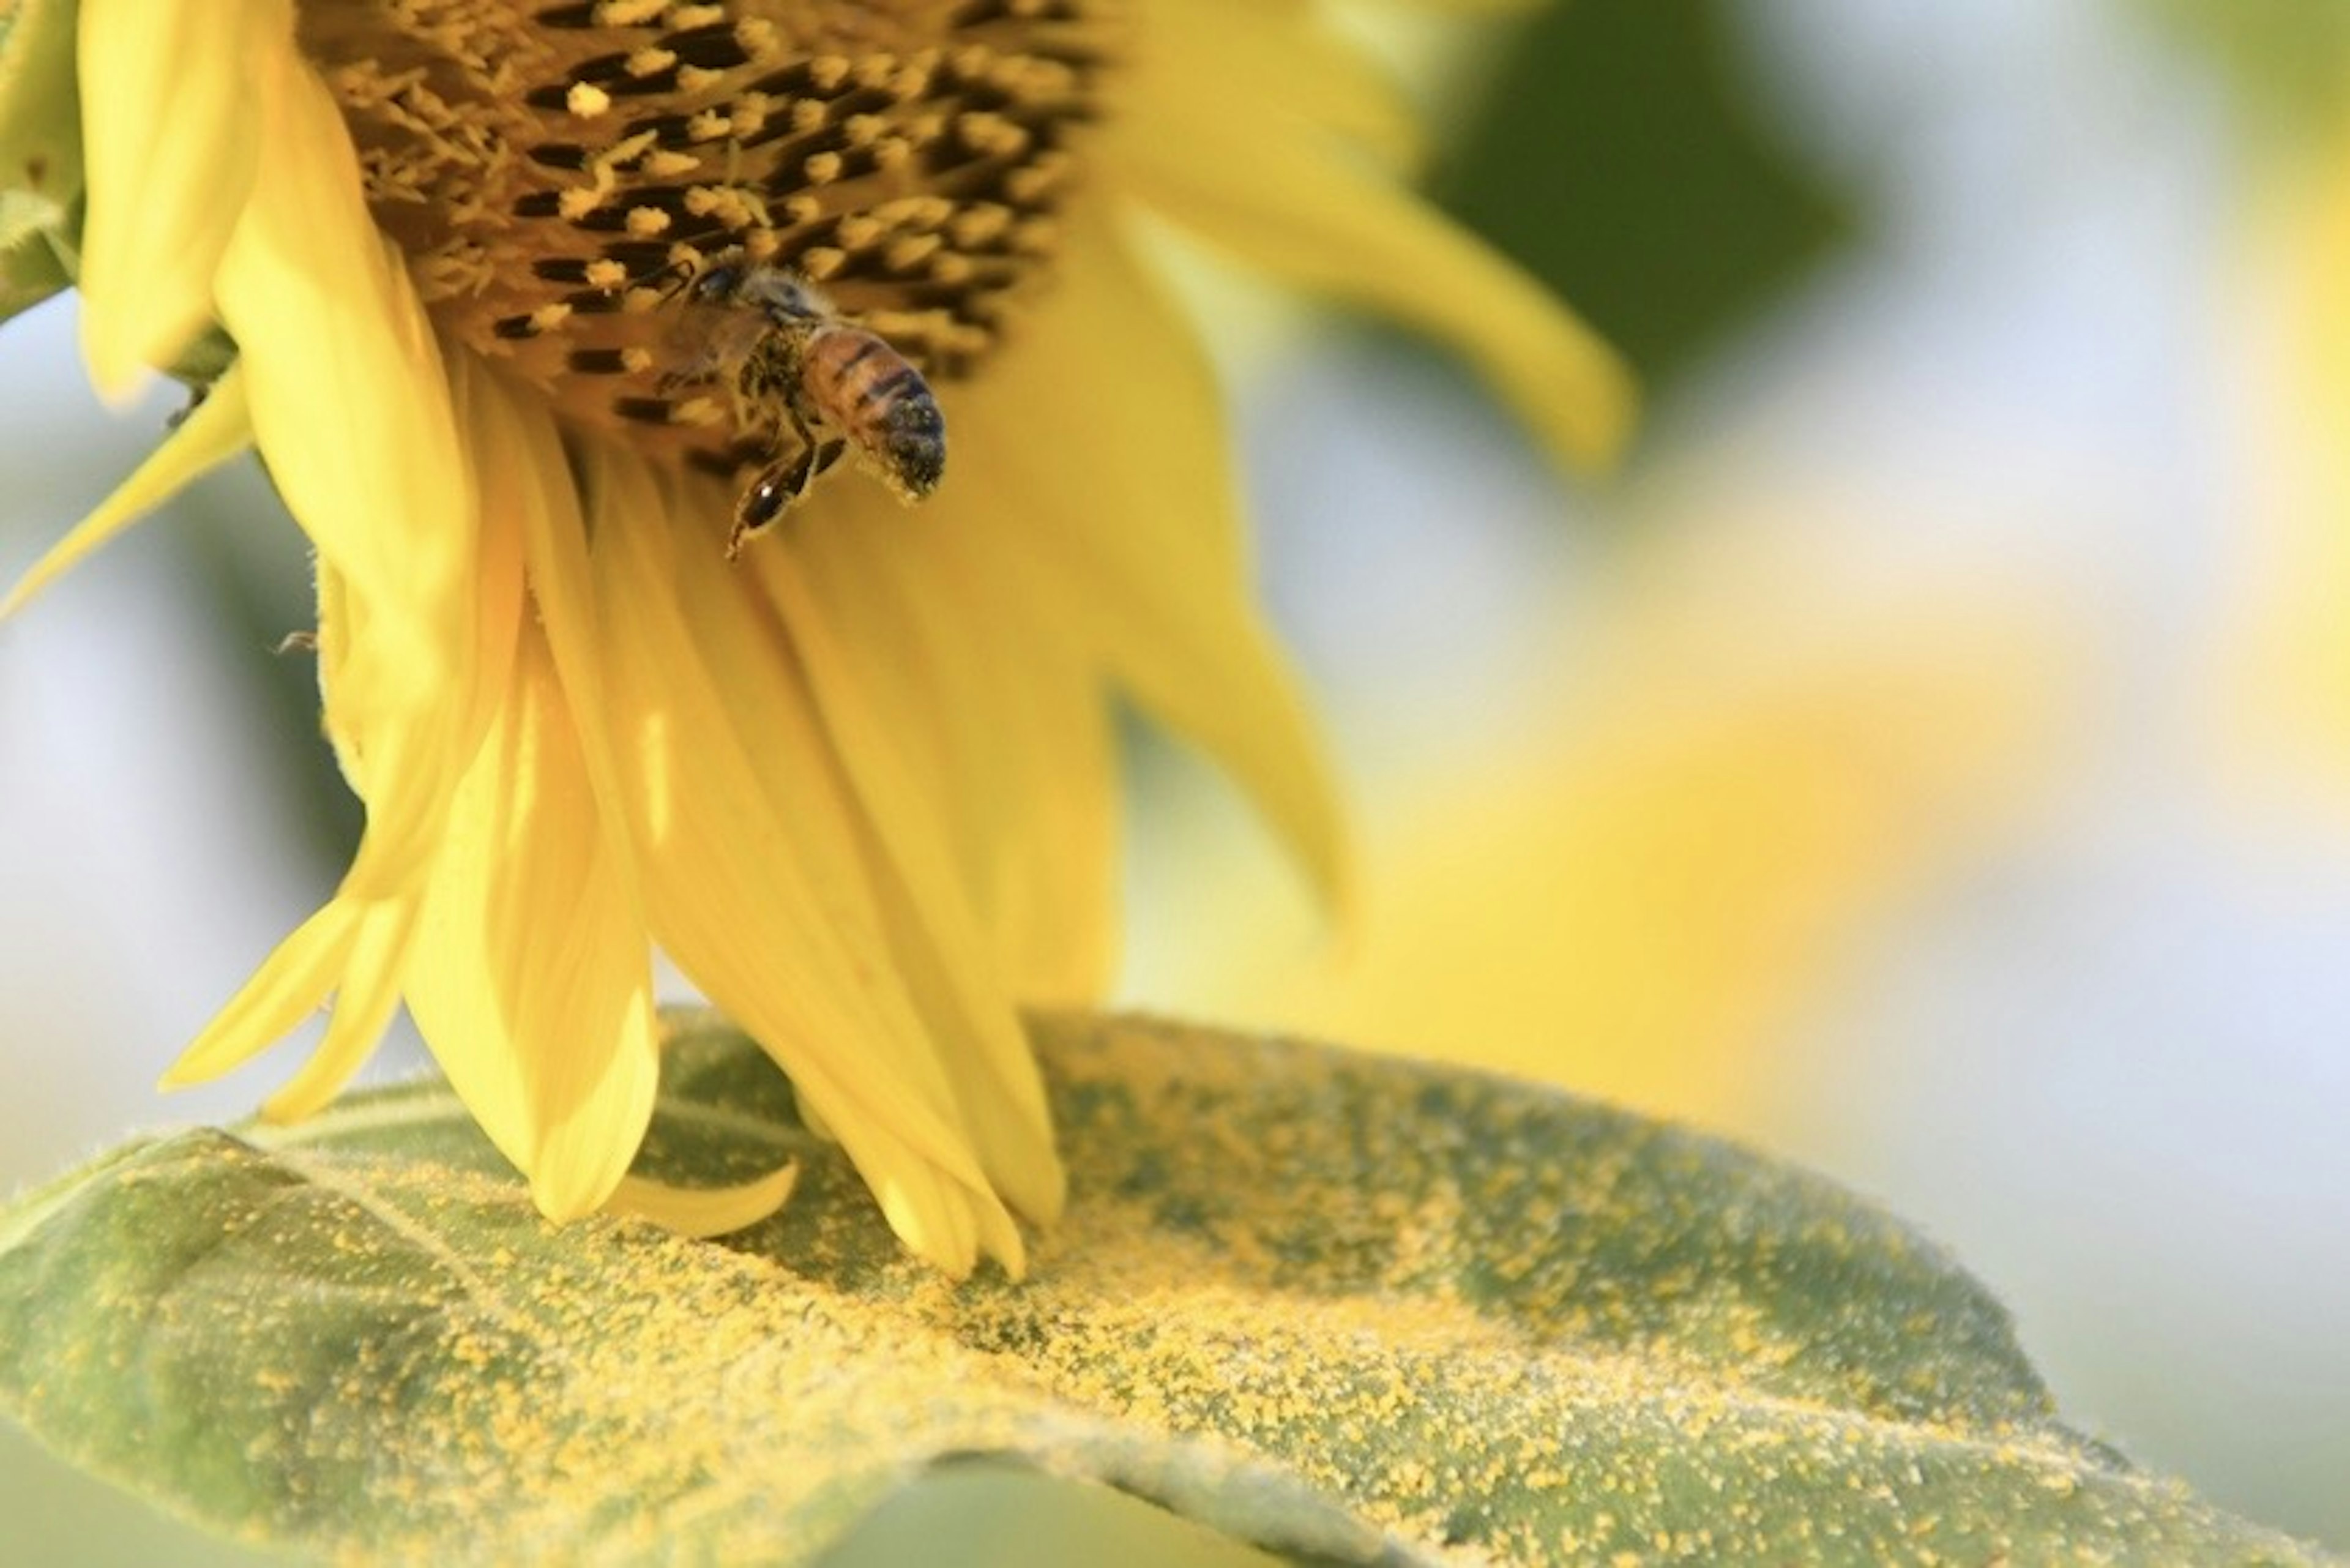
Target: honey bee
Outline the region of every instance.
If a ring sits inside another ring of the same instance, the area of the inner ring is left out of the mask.
[[[772,524],[846,449],[902,500],[911,504],[931,495],[941,480],[946,454],[944,421],[935,397],[920,372],[879,335],[845,320],[813,284],[784,268],[749,260],[739,245],[714,254],[673,290],[691,310],[696,339],[679,367],[663,378],[664,389],[729,374],[743,402],[775,413],[768,461],[739,497],[725,553],[733,559],[749,537]]]

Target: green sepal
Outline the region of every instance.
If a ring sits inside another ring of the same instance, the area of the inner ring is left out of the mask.
[[[18,0],[0,12],[0,323],[71,285],[78,249],[83,175],[78,95],[75,69],[77,0]]]

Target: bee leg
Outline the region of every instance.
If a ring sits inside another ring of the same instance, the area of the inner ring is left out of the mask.
[[[629,281],[625,287],[657,287],[660,291],[660,296],[664,302],[672,299],[684,292],[693,281],[695,271],[680,258],[673,257],[665,264]]]
[[[795,416],[793,420],[798,438],[791,455],[775,459],[760,471],[738,500],[733,524],[725,551],[728,560],[736,558],[749,536],[768,527],[805,493],[818,469],[818,450],[813,436]]]
[[[756,475],[739,499],[725,552],[728,560],[736,558],[750,536],[767,528],[804,493],[812,476],[813,465],[810,453],[805,449],[791,457],[772,462]]]

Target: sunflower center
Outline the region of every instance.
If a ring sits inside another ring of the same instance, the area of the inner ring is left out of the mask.
[[[423,296],[455,336],[545,388],[567,416],[714,467],[733,467],[760,442],[735,400],[679,386],[680,284],[729,247],[817,285],[839,317],[880,337],[937,383],[969,378],[983,366],[1016,301],[1049,270],[1080,125],[1093,118],[1124,0],[340,0],[302,7],[304,39],[350,121],[377,220],[404,246]]]

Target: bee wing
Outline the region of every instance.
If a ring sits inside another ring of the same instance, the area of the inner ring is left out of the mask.
[[[756,353],[768,328],[757,314],[724,305],[681,301],[663,335],[661,383],[668,388],[711,379],[738,371]]]

